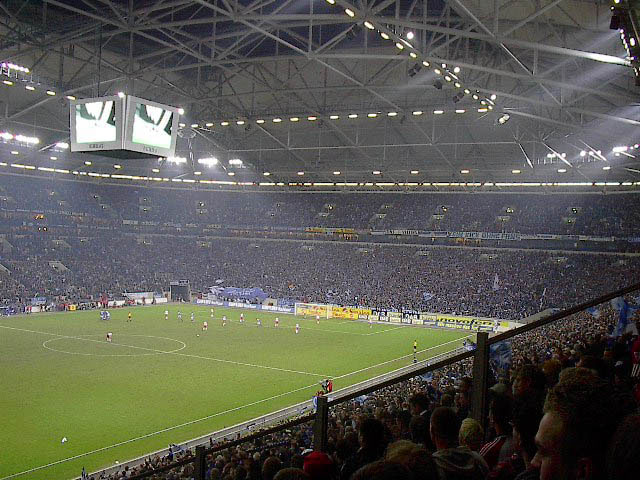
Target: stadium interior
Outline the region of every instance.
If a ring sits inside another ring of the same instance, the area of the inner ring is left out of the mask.
[[[0,480],[62,479],[325,480],[455,480],[624,480],[638,477],[640,457],[640,0],[0,0],[0,382],[9,392],[0,413],[0,442],[13,451],[0,461]]]

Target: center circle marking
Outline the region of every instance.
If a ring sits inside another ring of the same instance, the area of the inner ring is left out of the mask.
[[[129,334],[119,334],[118,337],[139,337],[160,339],[172,341],[182,345],[178,348],[170,351],[154,352],[131,354],[107,354],[89,353],[75,352],[58,349],[52,347],[48,344],[59,340],[70,339],[82,340],[85,337],[102,337],[102,335],[96,334],[89,335],[80,335],[73,337],[67,337],[63,336],[49,339],[41,344],[44,348],[55,352],[76,355],[103,357],[131,357],[140,356],[161,355],[175,353],[184,349],[187,345],[183,342],[172,338],[147,335]],[[115,346],[122,346],[126,348],[142,349],[147,347],[129,346],[116,344]],[[88,341],[99,343],[104,343],[87,338]]]

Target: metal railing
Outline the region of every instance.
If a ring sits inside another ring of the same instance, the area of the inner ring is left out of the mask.
[[[205,478],[207,456],[286,430],[304,423],[313,421],[313,446],[315,450],[326,450],[328,428],[329,408],[370,393],[454,364],[466,359],[473,358],[472,393],[471,416],[482,423],[486,417],[487,405],[490,351],[490,346],[573,315],[630,293],[640,291],[640,283],[635,283],[627,287],[563,310],[512,330],[489,337],[485,332],[478,332],[476,348],[471,351],[460,347],[423,361],[405,366],[334,392],[329,397],[319,396],[315,413],[306,413],[312,401],[303,402],[267,415],[189,442],[190,449],[195,446],[195,454],[172,463],[128,477],[131,480],[143,479],[161,474],[189,464],[194,464],[193,478],[201,480]],[[242,431],[246,431],[248,425],[264,425],[263,429],[244,436],[239,436]],[[224,439],[235,434],[238,438],[207,447],[202,442]],[[292,420],[283,421],[287,415],[305,414]],[[282,422],[277,425],[266,427],[271,422]]]

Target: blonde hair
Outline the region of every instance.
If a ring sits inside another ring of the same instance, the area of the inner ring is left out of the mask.
[[[461,446],[467,446],[470,450],[478,451],[482,445],[484,437],[484,432],[480,423],[474,419],[470,418],[465,418],[461,424],[459,432],[459,442]]]

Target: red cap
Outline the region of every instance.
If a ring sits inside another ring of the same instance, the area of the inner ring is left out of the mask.
[[[325,453],[314,451],[304,457],[303,470],[314,479],[321,479],[330,478],[334,470],[334,464],[330,457]]]

